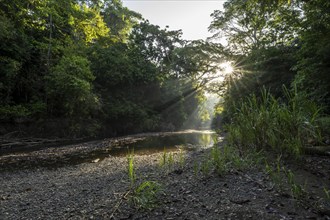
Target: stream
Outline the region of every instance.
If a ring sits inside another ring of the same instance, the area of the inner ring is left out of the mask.
[[[168,151],[185,150],[194,150],[198,148],[207,148],[213,146],[216,137],[217,137],[215,132],[207,130],[202,131],[194,130],[185,130],[187,131],[164,133],[166,135],[152,135],[145,138],[136,142],[128,144],[121,146],[114,147],[106,151],[110,156],[126,156],[128,153],[133,152],[137,155],[147,155],[164,151],[164,150]]]
[[[59,144],[56,146],[30,149],[26,148],[24,152],[12,151],[0,155],[0,219],[322,219],[326,220],[329,212],[329,201],[325,196],[324,189],[329,190],[329,177],[330,163],[327,157],[307,157],[299,161],[288,161],[281,169],[283,180],[280,184],[283,188],[279,191],[261,162],[259,167],[249,162],[243,169],[235,167],[234,163],[229,163],[224,172],[220,175],[211,167],[206,169],[204,164],[208,164],[210,149],[204,149],[212,146],[215,138],[221,142],[221,137],[210,131],[190,131],[149,133],[92,141],[68,145]],[[159,183],[161,188],[154,201],[158,205],[149,210],[140,210],[130,201],[135,195],[132,186],[132,181],[127,174],[127,159],[125,155],[134,148],[134,155],[140,155],[134,157],[134,172],[137,178],[134,187],[140,188],[140,183]],[[163,150],[170,151],[185,149],[184,160],[180,162],[180,153],[176,152],[171,155],[178,160],[171,165],[169,161],[166,166],[160,166]],[[304,197],[303,207],[292,195],[292,186],[302,187],[308,196]],[[287,181],[286,170],[295,172],[295,180],[294,184]],[[275,154],[271,154],[267,156],[270,158]],[[277,169],[278,163],[273,167]]]
[[[213,131],[207,130],[183,130],[185,131],[170,132],[144,133],[122,137],[112,138],[69,145],[47,146],[35,146],[3,152],[0,155],[0,170],[30,168],[46,167],[51,169],[59,167],[84,163],[96,163],[108,157],[124,157],[128,154],[134,152],[134,155],[149,155],[165,151],[170,152],[182,150],[185,151],[190,151],[212,147],[218,135]]]

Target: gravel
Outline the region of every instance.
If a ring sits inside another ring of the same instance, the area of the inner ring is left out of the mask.
[[[130,182],[127,176],[127,158],[108,156],[99,160],[93,158],[77,164],[66,163],[62,166],[31,166],[31,164],[38,164],[38,160],[46,161],[57,157],[56,165],[61,164],[61,160],[68,157],[58,156],[61,150],[48,149],[48,155],[44,152],[35,152],[25,153],[22,161],[31,161],[24,163],[20,162],[17,164],[25,166],[21,169],[15,165],[13,169],[5,169],[6,162],[16,163],[19,157],[15,154],[0,156],[0,163],[2,167],[0,171],[0,219],[153,219],[330,219],[327,215],[321,214],[311,206],[298,206],[295,200],[290,195],[281,193],[272,188],[268,177],[263,171],[253,168],[245,172],[233,170],[223,176],[219,176],[214,173],[208,175],[194,174],[194,163],[198,162],[207,154],[208,150],[186,152],[184,166],[175,163],[171,169],[161,168],[159,163],[162,153],[157,153],[149,155],[135,155],[134,160],[138,183],[147,180],[156,181],[162,185],[163,191],[158,197],[159,204],[156,208],[149,210],[137,209],[130,201]],[[76,155],[78,151],[73,151]],[[175,157],[179,157],[177,152]],[[76,148],[77,145],[70,148]]]

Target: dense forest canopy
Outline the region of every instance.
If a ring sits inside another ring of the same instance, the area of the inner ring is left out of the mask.
[[[25,0],[2,0],[0,6],[0,116],[1,123],[0,133],[7,133],[18,128],[37,134],[51,134],[57,136],[70,136],[113,135],[136,132],[162,130],[172,130],[194,125],[202,126],[211,118],[205,91],[221,95],[222,101],[216,106],[216,112],[222,112],[221,117],[229,121],[235,111],[235,103],[253,94],[260,98],[263,87],[277,98],[284,98],[283,86],[290,90],[294,90],[323,106],[324,113],[329,113],[329,93],[330,77],[329,73],[330,19],[330,2],[325,0],[306,1],[302,0],[281,1],[227,0],[222,11],[215,9],[209,29],[215,36],[207,41],[187,41],[183,39],[181,30],[173,31],[151,24],[139,14],[123,6],[121,0]],[[234,72],[220,75],[223,62],[231,62]],[[217,38],[226,39],[226,44],[215,43]]]
[[[233,102],[244,99],[252,94],[261,95],[262,88],[266,88],[273,95],[278,98],[284,98],[283,87],[294,89],[301,95],[309,97],[323,107],[325,113],[329,113],[329,96],[330,86],[329,61],[330,3],[324,0],[306,1],[301,0],[291,1],[278,1],[232,0],[224,3],[224,11],[215,10],[212,16],[213,20],[208,29],[214,34],[213,39],[224,37],[228,41],[224,49],[227,59],[232,61],[235,70],[233,74],[226,77],[224,82],[217,85],[215,90],[220,91],[224,98],[224,107],[228,115],[233,113]]]
[[[297,157],[306,151],[306,146],[328,145],[330,122],[329,118],[330,64],[329,55],[330,35],[330,2],[323,0],[303,1],[305,0],[285,1],[230,0],[224,3],[224,11],[217,10],[211,15],[213,20],[208,29],[214,33],[213,40],[223,36],[227,41],[223,51],[225,56],[233,65],[233,73],[226,75],[221,83],[214,84],[212,89],[222,96],[222,101],[216,105],[217,119],[213,121],[216,128],[223,127],[228,133],[227,140],[229,144],[239,149],[273,149],[281,155],[285,152]]]
[[[205,80],[201,80],[202,75],[216,71],[217,66],[212,63],[216,52],[215,45],[201,41],[191,42],[183,40],[181,31],[170,31],[151,24],[140,15],[123,6],[120,0],[93,1],[77,0],[46,0],[8,1],[1,1],[0,69],[0,119],[3,125],[1,133],[9,132],[8,127],[14,124],[36,133],[44,132],[55,135],[113,135],[124,133],[159,130],[172,130],[181,128],[190,114],[198,109],[198,105],[204,100],[201,88]],[[196,114],[192,120],[197,120],[200,114]]]

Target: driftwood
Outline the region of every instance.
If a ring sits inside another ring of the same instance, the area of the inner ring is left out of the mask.
[[[63,141],[64,140],[54,139],[36,139],[30,138],[32,139],[16,139],[4,140],[0,140],[0,147],[6,147],[23,146],[31,146],[48,143],[53,143],[61,141]]]
[[[118,202],[117,202],[113,208],[112,212],[109,219],[114,219],[114,216],[115,214],[119,209],[124,200],[127,200],[127,196],[131,193],[132,189],[130,189],[125,192],[127,193],[125,193],[120,197]]]
[[[303,150],[304,153],[310,155],[328,156],[330,156],[330,146],[315,146],[311,147],[304,147]]]
[[[30,149],[37,150],[42,148],[55,146],[58,145],[64,145],[78,143],[84,140],[85,139],[66,139],[56,138],[52,139],[40,138],[8,138],[0,137],[0,154],[5,153],[5,152],[10,153],[22,150],[26,150]]]

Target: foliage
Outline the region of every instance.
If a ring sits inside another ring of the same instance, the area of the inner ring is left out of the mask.
[[[212,14],[213,20],[209,29],[215,33],[214,38],[221,36],[226,38],[228,43],[224,48],[226,59],[231,60],[235,68],[234,73],[225,77],[224,81],[216,86],[214,90],[224,97],[223,104],[224,111],[221,115],[225,122],[229,122],[232,116],[231,112],[235,112],[233,103],[255,94],[261,100],[261,89],[265,87],[275,98],[286,99],[281,86],[291,87],[292,92],[297,87],[302,97],[306,95],[324,107],[328,113],[328,98],[329,84],[327,54],[329,29],[328,20],[329,3],[323,0],[313,1],[291,1],[287,4],[279,1],[259,1],[251,0],[245,1],[231,0],[224,3],[224,11],[216,11]]]
[[[286,173],[287,178],[290,186],[290,190],[293,197],[293,198],[298,199],[302,199],[304,197],[305,193],[305,191],[301,185],[296,182],[294,178],[295,178],[293,172],[290,170],[289,169]]]
[[[132,190],[132,192],[130,196],[130,200],[138,209],[142,209],[149,210],[153,208],[157,205],[157,197],[162,190],[162,189],[161,185],[157,182],[153,181],[144,181],[136,187],[136,178],[137,180],[134,164],[134,150],[127,155],[127,171],[130,183],[130,190]]]
[[[185,161],[185,156],[184,152],[180,147],[179,152],[179,164],[181,169],[185,168],[184,167]]]
[[[307,93],[310,98],[327,107],[326,112],[329,113],[330,97],[330,77],[329,73],[330,67],[330,58],[329,54],[330,46],[330,25],[329,27],[330,19],[330,5],[329,1],[315,0],[316,1],[306,2],[303,6],[305,17],[302,23],[303,28],[300,33],[300,37],[298,43],[300,48],[297,54],[298,61],[294,67],[298,73],[295,79],[295,83],[301,92]]]
[[[214,146],[211,150],[211,161],[212,161],[216,171],[219,175],[222,175],[226,169],[226,162],[225,157],[222,157],[222,153],[219,148],[215,147]]]
[[[202,54],[203,43],[189,43],[181,39],[182,32],[163,29],[142,19],[141,15],[123,6],[120,0],[91,1],[79,0],[42,0],[34,1],[4,0],[0,7],[0,98],[1,120],[15,123],[19,118],[34,119],[42,119],[45,135],[51,131],[53,135],[82,135],[82,130],[92,131],[93,135],[115,135],[136,132],[160,130],[171,130],[180,128],[198,106],[197,89],[198,85],[196,75],[205,65],[198,70],[201,59],[210,60],[211,54]],[[54,129],[48,129],[47,120],[62,120],[62,127],[58,133],[54,134]],[[193,51],[199,51],[200,58],[193,57]],[[197,69],[191,72],[188,65],[193,65]],[[207,50],[211,51],[213,46],[209,45]]]
[[[166,151],[165,147],[164,150],[159,159],[159,166],[164,168],[167,171],[165,172],[170,172],[174,170],[177,167],[182,170],[184,168],[185,162],[185,156],[184,151],[180,148],[178,153],[172,152],[166,152]]]
[[[199,169],[199,165],[197,161],[194,161],[193,165],[194,175],[197,176],[198,174]]]
[[[263,90],[262,100],[258,100],[255,95],[240,102],[235,104],[235,111],[232,118],[232,123],[228,124],[228,142],[232,145],[244,148],[254,148],[258,149],[265,148],[270,148],[278,152],[287,152],[295,156],[299,156],[303,151],[303,147],[311,143],[320,141],[320,131],[317,124],[317,120],[320,113],[320,109],[316,104],[305,97],[301,97],[296,93],[292,93],[285,90],[287,95],[287,104],[283,103],[275,99],[268,91]]]
[[[87,115],[93,110],[94,110],[98,103],[97,98],[92,91],[92,82],[94,78],[89,66],[90,64],[88,60],[80,56],[63,56],[59,63],[51,71],[50,75],[46,76],[47,86],[46,88],[48,96],[50,100],[50,112],[56,115],[64,114],[70,117],[78,116],[83,117]]]
[[[212,15],[213,20],[209,29],[214,32],[214,37],[225,36],[228,44],[221,44],[203,41],[186,41],[182,39],[182,30],[174,31],[151,24],[140,15],[123,6],[121,0],[57,0],[38,0],[34,1],[4,0],[0,7],[0,99],[1,121],[15,122],[22,118],[30,120],[41,119],[47,123],[44,119],[70,121],[69,125],[62,129],[70,129],[74,132],[61,132],[71,135],[80,134],[85,125],[82,119],[89,121],[92,133],[106,136],[156,130],[171,130],[189,127],[196,120],[201,126],[210,117],[210,110],[202,106],[206,102],[202,94],[204,89],[224,96],[223,116],[229,122],[239,100],[243,100],[254,93],[258,101],[262,99],[260,89],[264,87],[276,98],[286,99],[281,85],[290,86],[292,91],[296,85],[301,96],[305,95],[323,105],[328,113],[329,99],[328,55],[329,41],[329,4],[326,0],[304,1],[284,1],[228,0],[224,5],[224,11],[215,11]],[[225,61],[231,61],[235,67],[234,75],[219,76],[220,64]],[[225,77],[223,83],[211,82],[220,77]],[[295,139],[288,144],[299,145],[299,140]]]
[[[267,160],[265,158],[265,170],[267,174],[268,174],[271,179],[274,185],[275,184],[278,188],[279,190],[283,190],[284,185],[282,173],[283,165],[282,167],[281,155],[276,158],[276,163],[274,164],[269,164]]]
[[[150,210],[156,207],[157,205],[157,198],[162,190],[162,188],[160,184],[154,181],[145,181],[137,187],[136,188],[131,198],[131,199],[135,206],[139,209]]]
[[[91,43],[96,39],[100,38],[101,37],[105,37],[109,34],[110,30],[106,25],[101,15],[100,11],[94,8],[89,8],[86,4],[80,5],[77,4],[72,7],[73,13],[78,13],[78,16],[70,16],[68,22],[73,28],[73,36],[77,39],[83,39],[87,43]]]
[[[136,176],[134,168],[134,152],[130,152],[127,156],[127,160],[128,164],[127,169],[129,180],[130,180],[131,188],[134,186],[136,178]]]
[[[212,161],[210,160],[206,157],[205,157],[202,162],[200,166],[200,169],[203,175],[205,176],[209,175],[210,171],[211,171]]]
[[[25,118],[30,117],[35,117],[37,118],[41,116],[45,111],[46,107],[45,103],[37,102],[38,103],[33,103],[25,105],[15,105],[11,106],[7,105],[3,106],[0,106],[0,120],[12,120]]]
[[[257,50],[265,48],[272,47],[279,45],[283,45],[293,40],[299,28],[300,16],[301,11],[300,11],[295,3],[289,4],[268,4],[264,1],[247,0],[230,0],[224,3],[224,12],[217,10],[211,15],[213,20],[209,28],[211,31],[215,32],[214,37],[226,37],[229,49],[232,53],[239,54],[245,54]]]
[[[292,198],[294,198],[296,202],[302,202],[306,197],[307,193],[304,187],[296,181],[295,174],[290,170],[286,169],[282,162],[282,160],[281,156],[278,156],[276,160],[275,164],[269,164],[265,159],[266,165],[265,170],[268,175],[273,183],[273,187],[276,187],[279,191],[283,193],[287,191],[290,191]]]
[[[323,190],[325,194],[326,198],[326,199],[330,201],[330,190],[325,187],[324,186]]]
[[[163,152],[160,157],[159,163],[160,167],[162,167],[166,165],[167,157],[167,153],[165,147],[163,151]]]
[[[240,171],[254,167],[255,165],[259,165],[264,158],[261,151],[257,151],[249,149],[245,149],[244,151],[240,151],[234,146],[225,144],[227,145],[220,147],[216,145],[213,146],[209,154],[205,156],[199,164],[196,161],[193,166],[194,174],[197,175],[199,171],[205,176],[210,175],[211,171],[216,173],[221,176],[233,170]]]
[[[165,29],[160,29],[160,27],[155,25],[150,24],[148,21],[144,21],[134,27],[130,36],[130,46],[133,47],[141,53],[142,53],[146,60],[151,61],[157,68],[159,72],[158,79],[163,80],[168,79],[171,75],[169,70],[174,52],[177,46],[174,45],[182,45],[183,43],[181,38],[182,32],[180,31],[169,31]]]

